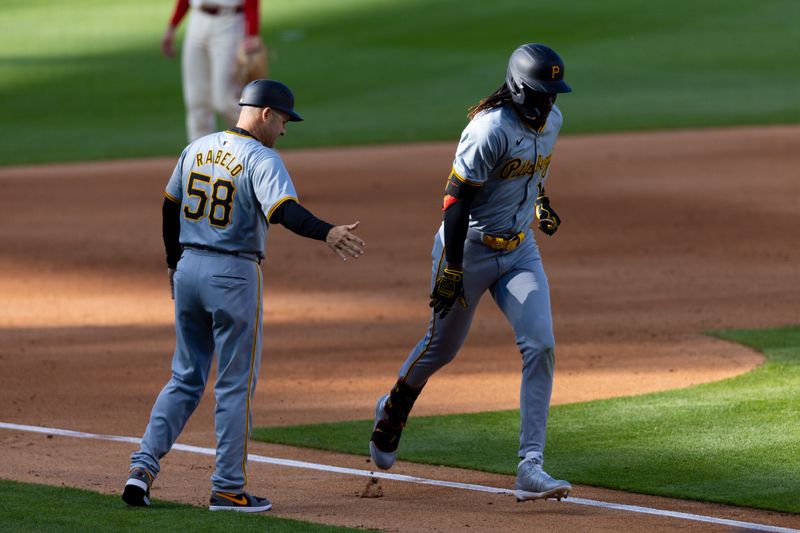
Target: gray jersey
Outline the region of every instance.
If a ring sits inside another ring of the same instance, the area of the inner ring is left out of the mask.
[[[263,293],[262,272],[257,259],[263,257],[269,217],[280,204],[296,197],[295,189],[279,155],[251,137],[231,130],[205,136],[190,144],[183,152],[167,184],[165,195],[180,206],[180,243],[185,247],[173,275],[176,323],[176,346],[172,362],[172,377],[157,398],[139,450],[131,455],[131,468],[143,468],[154,478],[160,470],[160,460],[171,448],[203,395],[213,360],[217,363],[215,386],[217,453],[211,484],[214,492],[242,493],[247,483],[247,449],[251,423],[251,406],[259,372],[262,345]]]
[[[561,111],[553,107],[543,128],[537,132],[525,125],[511,105],[480,112],[463,130],[452,169],[459,180],[481,187],[470,204],[470,227],[484,233],[499,236],[510,236],[524,231],[527,236],[512,250],[495,250],[478,239],[466,237],[463,256],[463,276],[465,307],[456,302],[444,318],[433,312],[425,335],[410,352],[397,379],[413,389],[421,389],[438,370],[453,360],[466,338],[479,302],[485,292],[489,292],[513,328],[522,357],[522,375],[520,395],[521,423],[519,457],[537,456],[542,460],[554,369],[554,341],[548,282],[530,224],[534,221],[537,186],[547,178],[553,148],[562,123]],[[446,266],[443,225],[434,240],[429,291],[433,291]]]
[[[289,199],[297,200],[297,192],[279,154],[253,138],[230,131],[225,131],[205,136],[190,144],[183,152],[167,185],[165,195],[181,205],[180,240],[181,245],[203,246],[224,251],[253,253],[263,258],[268,226],[266,222],[278,206]]]
[[[482,186],[472,203],[470,213],[470,227],[486,233],[500,235],[512,235],[527,229],[534,220],[534,201],[537,195],[537,186],[546,180],[554,146],[562,124],[562,113],[554,106],[544,127],[537,132],[523,122],[511,106],[503,106],[479,113],[467,126],[462,133],[453,164],[453,169],[457,177],[465,182]]]

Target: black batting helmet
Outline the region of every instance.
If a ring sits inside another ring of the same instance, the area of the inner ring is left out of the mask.
[[[294,97],[292,91],[284,84],[278,81],[265,79],[259,79],[251,82],[246,85],[243,90],[239,102],[239,106],[269,107],[285,113],[289,115],[289,121],[302,121],[303,119],[299,114],[294,111]]]
[[[564,63],[558,54],[546,45],[535,43],[521,45],[512,54],[509,60],[506,78],[506,82],[515,103],[520,104],[524,103],[524,88],[526,87],[533,91],[547,93],[566,93],[571,92],[571,88],[564,80]]]

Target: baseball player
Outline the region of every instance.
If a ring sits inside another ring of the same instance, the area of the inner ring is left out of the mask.
[[[299,235],[324,241],[343,259],[362,256],[364,242],[352,233],[359,223],[335,226],[318,219],[298,203],[295,187],[278,153],[272,149],[277,138],[285,132],[286,122],[303,120],[294,110],[294,95],[284,84],[271,80],[257,80],[244,87],[239,104],[242,108],[236,127],[200,138],[185,148],[167,184],[163,206],[163,233],[176,317],[176,347],[172,362],[172,376],[157,398],[139,450],[131,455],[130,473],[121,499],[133,506],[149,505],[149,490],[160,469],[159,461],[171,448],[202,397],[215,351],[217,360],[215,427],[217,443],[216,466],[211,482],[210,509],[255,512],[271,509],[269,500],[247,494],[247,448],[251,425],[251,406],[259,370],[262,340],[262,274],[260,265],[270,224],[281,224]]]
[[[543,44],[527,44],[515,49],[509,60],[505,84],[470,109],[470,121],[462,133],[443,199],[444,220],[434,239],[430,304],[433,309],[427,333],[410,352],[390,393],[378,398],[369,449],[377,467],[388,470],[395,462],[400,436],[415,401],[430,377],[454,358],[464,342],[480,298],[487,290],[512,325],[522,357],[520,448],[515,491],[518,500],[566,497],[572,488],[568,482],[553,479],[542,469],[546,427],[554,370],[554,342],[548,283],[531,226],[536,215],[540,231],[552,236],[561,224],[544,191],[554,145],[563,121],[560,110],[554,105],[557,94],[572,91],[564,80],[564,64],[557,53]]]
[[[243,86],[235,77],[236,59],[239,47],[249,52],[264,45],[259,36],[259,0],[177,0],[174,11],[161,40],[161,48],[164,55],[171,58],[175,56],[175,36],[177,27],[191,6],[192,11],[184,39],[182,58],[182,81],[187,133],[190,142],[217,130],[216,113],[221,116],[227,127],[235,124],[240,113],[236,102]]]

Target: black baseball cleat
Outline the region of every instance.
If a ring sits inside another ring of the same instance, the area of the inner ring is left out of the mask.
[[[391,468],[395,462],[397,455],[397,450],[403,426],[390,423],[385,410],[385,405],[389,398],[388,394],[379,398],[376,407],[373,431],[369,445],[370,453],[373,463],[380,469],[387,470]]]
[[[217,491],[213,491],[210,498],[209,510],[214,511],[260,512],[269,511],[272,507],[271,502],[267,499],[250,495],[246,492],[236,493]]]
[[[144,468],[138,467],[132,469],[126,482],[122,496],[123,501],[129,505],[134,506],[150,506],[150,489],[154,479],[151,473]]]

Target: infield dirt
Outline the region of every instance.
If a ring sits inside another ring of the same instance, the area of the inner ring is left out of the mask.
[[[797,322],[800,297],[800,179],[797,168],[800,127],[774,127],[566,137],[556,147],[547,190],[564,223],[553,239],[536,233],[551,286],[557,346],[554,404],[674,388],[738,375],[760,364],[762,356],[736,345],[701,336],[702,330],[777,326]],[[140,437],[156,395],[168,378],[174,336],[160,228],[162,191],[175,159],[0,168],[3,197],[0,269],[0,370],[5,382],[0,397],[0,421]],[[357,232],[368,243],[365,257],[343,263],[321,243],[302,239],[279,227],[271,229],[266,260],[264,353],[253,415],[256,426],[371,418],[375,397],[390,387],[405,356],[426,329],[431,243],[441,217],[440,201],[456,143],[288,151],[283,154],[305,207],[335,223],[362,222]],[[516,505],[511,498],[384,481],[382,498],[361,499],[364,479],[251,464],[251,490],[271,497],[276,515],[328,523],[403,531],[512,531],[536,525],[540,531],[715,530],[713,526],[556,503]],[[509,325],[486,295],[466,343],[456,360],[432,379],[415,408],[415,415],[517,408],[520,360]],[[119,492],[132,446],[2,431],[0,477]],[[204,505],[212,459],[176,452],[165,458],[153,497]],[[578,486],[573,495],[800,528],[797,516],[634,495]],[[513,477],[399,463],[397,473],[509,487]],[[250,452],[368,469],[365,457],[348,456],[254,443]],[[178,442],[213,447],[213,395],[209,392]]]

